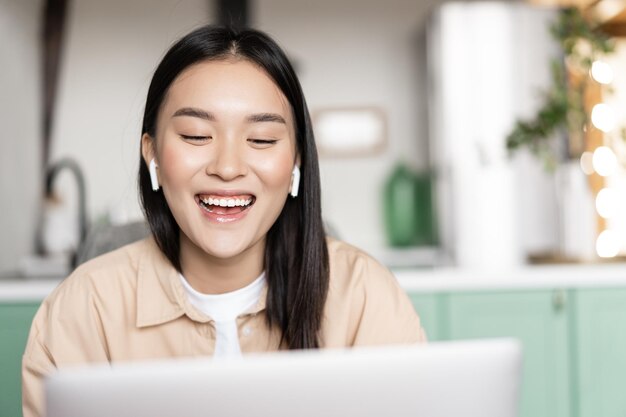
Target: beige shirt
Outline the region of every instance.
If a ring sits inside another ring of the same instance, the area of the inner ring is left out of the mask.
[[[42,380],[52,369],[87,363],[141,360],[173,357],[213,355],[215,342],[215,330],[212,320],[190,304],[176,271],[158,248],[151,237],[94,259],[80,266],[45,299],[33,321],[23,360],[23,417],[43,416],[44,402]],[[364,345],[413,343],[425,340],[425,336],[411,302],[388,270],[363,252],[345,243],[329,239],[330,283],[321,332],[321,346],[326,347],[342,347]],[[267,287],[258,303],[236,319],[242,353],[279,350],[280,330],[268,328],[264,316]]]

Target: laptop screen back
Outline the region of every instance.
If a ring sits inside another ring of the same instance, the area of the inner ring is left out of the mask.
[[[348,416],[371,417],[391,416],[396,417],[513,417],[517,415],[521,370],[521,349],[518,342],[506,339],[460,342],[442,342],[421,346],[386,347],[271,353],[245,356],[241,359],[214,360],[206,359],[189,359],[93,366],[62,370],[50,376],[46,381],[47,417],[206,417],[247,417],[251,416],[284,417],[343,417]]]

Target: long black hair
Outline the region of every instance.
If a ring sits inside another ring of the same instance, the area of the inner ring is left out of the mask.
[[[263,32],[249,29],[237,29],[207,25],[197,29],[182,38],[170,48],[155,71],[148,91],[141,133],[155,139],[158,114],[170,86],[181,72],[194,64],[208,60],[245,59],[257,65],[264,70],[280,89],[290,104],[295,124],[296,144],[300,159],[301,180],[298,198],[288,198],[282,212],[267,234],[264,265],[268,286],[266,317],[270,327],[279,326],[282,336],[281,345],[291,349],[317,348],[320,344],[319,335],[329,283],[329,265],[327,248],[321,214],[319,166],[310,117],[302,90],[293,68],[288,59],[276,42]],[[181,273],[180,254],[180,230],[161,191],[153,192],[146,163],[140,157],[139,178],[140,197],[147,220],[158,246],[176,269]]]

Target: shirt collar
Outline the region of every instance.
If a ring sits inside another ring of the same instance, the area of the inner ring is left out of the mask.
[[[187,296],[178,276],[178,272],[160,250],[152,237],[146,240],[146,247],[139,260],[138,269],[137,304],[137,315],[136,324],[139,328],[163,324],[176,319],[184,315],[197,322],[207,322],[211,319],[199,311],[188,301]],[[267,285],[265,285],[257,304],[242,314],[244,315],[255,314],[266,308]]]

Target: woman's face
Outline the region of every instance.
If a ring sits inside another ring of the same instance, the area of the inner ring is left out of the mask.
[[[255,248],[262,248],[268,231],[280,214],[290,191],[292,172],[297,159],[294,123],[288,101],[272,80],[256,65],[245,60],[206,61],[192,66],[179,75],[171,85],[160,111],[157,125],[156,150],[152,146],[152,141],[146,134],[142,140],[145,159],[156,158],[158,178],[171,211],[181,230],[181,248],[192,246],[211,256],[224,259],[237,256]]]

